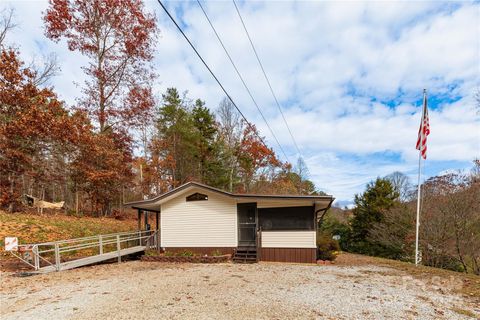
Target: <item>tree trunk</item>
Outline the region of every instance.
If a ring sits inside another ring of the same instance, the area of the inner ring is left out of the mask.
[[[472,258],[473,262],[473,273],[477,275],[480,275],[480,263],[479,259],[478,259],[474,257]]]
[[[23,196],[26,192],[27,191],[26,188],[27,190],[26,185],[25,176],[26,175],[22,174],[22,192],[21,196],[23,197]]]
[[[8,175],[8,180],[10,184],[10,195],[12,198],[10,201],[8,208],[8,212],[11,213],[13,213],[15,209],[13,197],[14,193],[14,180],[13,175],[14,174],[10,173]]]
[[[229,173],[229,192],[233,192],[233,177],[234,169],[232,165]]]
[[[120,206],[122,215],[124,214],[124,210],[125,196],[125,189],[123,185],[122,186],[122,197]],[[143,196],[142,197],[143,199]]]
[[[45,188],[46,187],[42,186],[41,197],[42,201],[46,200],[45,199]],[[43,214],[43,207],[41,207],[40,210],[40,214],[44,215]]]
[[[61,196],[63,200],[64,201],[65,201],[64,209],[64,213],[67,214],[68,212],[67,208],[71,207],[70,204],[69,197],[67,197],[67,178],[65,178],[65,184],[62,185],[60,189],[61,189]],[[67,177],[67,174],[65,174],[65,177]]]
[[[75,212],[77,216],[79,213],[79,194],[78,190],[76,190],[75,195]]]
[[[465,273],[468,273],[468,269],[466,264],[464,260],[463,254],[461,253],[460,244],[459,245],[460,240],[459,237],[458,232],[459,231],[455,230],[455,242],[456,250],[458,257],[458,258],[462,265],[464,269]],[[454,227],[457,228],[457,226]]]
[[[173,154],[175,158],[174,159],[174,166],[172,169],[172,174],[173,180],[172,185],[173,183],[172,187],[175,187],[176,183],[176,173],[177,161],[176,146],[176,136],[174,133],[173,138]]]
[[[141,194],[141,198],[144,199],[143,184],[143,166],[144,165],[140,164],[140,182]],[[123,197],[124,190],[123,189],[123,185],[122,188],[122,201],[124,200]]]
[[[464,269],[465,273],[468,273],[468,269],[463,256],[462,251],[461,253],[460,242],[461,237],[460,234],[461,228],[458,215],[454,210],[453,221],[454,230],[455,238],[455,247],[458,258],[462,265]],[[457,208],[461,210],[463,208]]]

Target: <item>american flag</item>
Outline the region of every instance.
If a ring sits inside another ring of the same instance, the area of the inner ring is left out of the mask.
[[[423,106],[421,123],[420,124],[418,135],[416,146],[416,149],[419,150],[423,159],[426,159],[427,145],[427,137],[430,133],[429,119],[428,115],[427,100],[426,91],[424,90]]]

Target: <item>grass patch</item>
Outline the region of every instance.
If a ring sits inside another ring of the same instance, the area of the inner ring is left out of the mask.
[[[136,220],[132,219],[120,221],[112,218],[78,217],[61,213],[57,214],[40,215],[27,213],[15,213],[11,214],[0,210],[0,253],[5,254],[3,241],[6,236],[13,236],[18,237],[20,244],[35,243],[53,241],[97,235],[136,230],[137,226]]]
[[[470,317],[475,319],[476,318],[476,314],[469,310],[459,308],[455,307],[454,307],[449,310],[451,310],[458,314],[465,316]]]
[[[146,250],[145,252],[145,256],[159,256],[159,255],[158,251],[154,250]]]

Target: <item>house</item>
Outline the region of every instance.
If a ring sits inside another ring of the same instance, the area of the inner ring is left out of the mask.
[[[249,261],[273,261],[307,263],[314,263],[316,259],[316,232],[317,220],[331,205],[334,199],[330,196],[235,194],[195,182],[190,182],[151,199],[127,203],[126,205],[138,210],[139,228],[142,212],[145,218],[145,226],[149,230],[148,216],[155,212],[157,237],[160,247],[168,251],[177,252],[183,250],[189,250],[201,254],[210,254],[215,251],[234,255],[234,260]]]

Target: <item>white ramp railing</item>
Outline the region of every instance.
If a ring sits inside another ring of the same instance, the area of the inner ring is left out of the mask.
[[[153,248],[158,248],[158,235],[157,231],[148,230],[138,231],[124,232],[94,236],[64,240],[34,244],[18,245],[17,250],[10,251],[13,255],[32,267],[37,271],[46,268],[58,271],[62,270],[62,265],[69,263],[72,267],[83,265],[90,264],[112,258],[116,256],[119,262],[121,261],[121,256]],[[83,260],[83,263],[72,264],[73,262]],[[62,262],[62,256],[70,260]],[[87,261],[86,256],[90,257]]]

